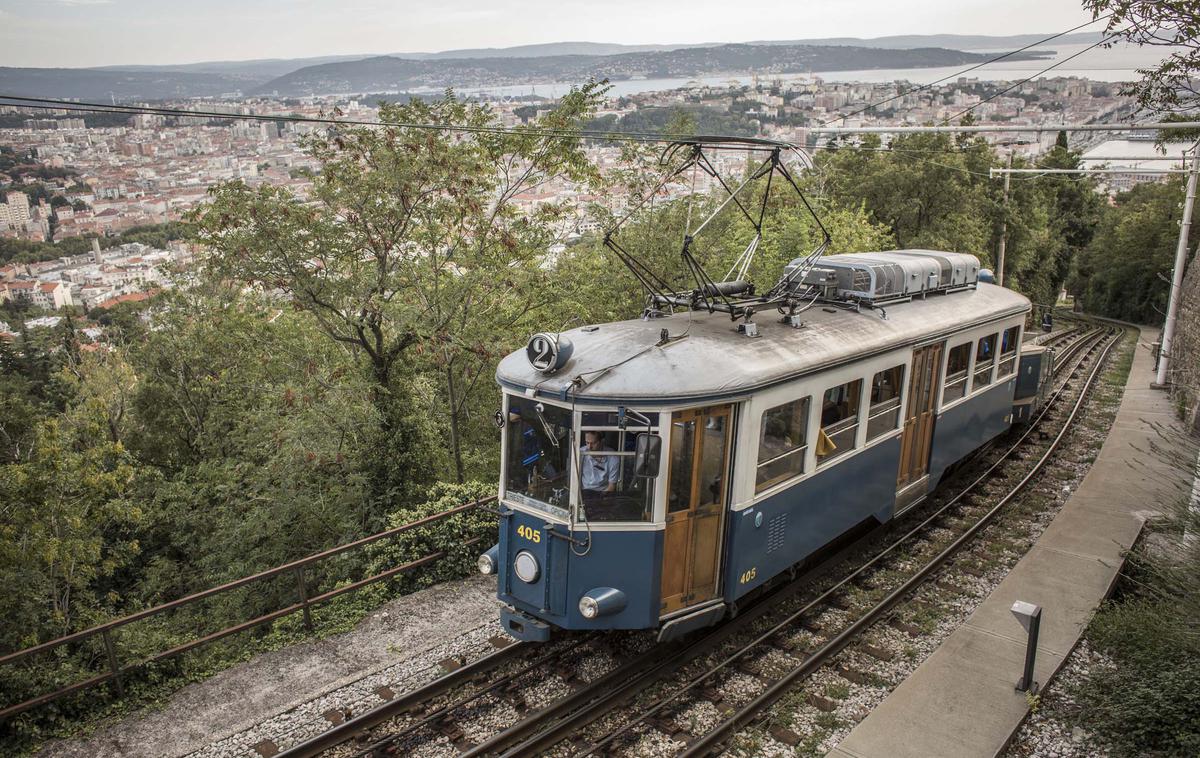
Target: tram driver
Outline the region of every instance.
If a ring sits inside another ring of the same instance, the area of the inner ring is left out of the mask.
[[[598,431],[586,430],[584,434],[584,443],[581,447],[581,487],[583,500],[585,507],[593,507],[603,502],[613,493],[617,491],[620,478],[620,459],[605,442],[603,434]]]

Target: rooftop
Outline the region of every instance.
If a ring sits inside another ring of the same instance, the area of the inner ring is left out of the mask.
[[[561,396],[584,402],[657,403],[733,397],[864,356],[890,351],[941,334],[1029,311],[1030,303],[1023,295],[995,285],[980,283],[974,288],[890,304],[882,309],[847,310],[816,306],[803,313],[803,326],[796,328],[781,322],[775,310],[757,314],[758,337],[746,337],[736,331],[737,323],[724,313],[682,312],[651,320],[631,320],[574,329],[561,333],[574,344],[572,356],[563,368],[550,376],[532,368],[523,349],[503,358],[497,370],[497,382],[518,392],[533,387],[550,399]],[[674,340],[660,346],[660,334],[665,328]],[[581,376],[584,386],[570,389],[571,382]]]

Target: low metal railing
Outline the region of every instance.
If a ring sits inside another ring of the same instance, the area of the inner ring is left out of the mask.
[[[461,505],[388,530],[172,601],[0,657],[0,666],[10,665],[68,644],[81,642],[99,636],[103,645],[108,670],[104,673],[4,708],[0,712],[0,721],[30,709],[111,681],[118,695],[123,696],[122,676],[142,666],[172,658],[209,643],[300,612],[306,629],[313,631],[311,608],[339,596],[440,560],[447,555],[446,551],[437,551],[354,582],[310,597],[306,580],[306,569],[322,561],[451,517],[496,500],[493,496]],[[114,631],[129,624],[163,614],[242,587],[289,574],[295,577],[298,601],[288,606],[175,646],[133,663],[121,665],[113,638]],[[478,543],[482,538],[477,537],[461,543],[465,547]]]

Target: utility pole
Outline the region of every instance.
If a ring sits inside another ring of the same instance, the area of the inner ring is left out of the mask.
[[[1004,178],[1002,213],[1002,219],[998,251],[997,260],[996,282],[999,287],[1004,285],[1005,256],[1006,250],[1007,224],[1007,217],[1011,172],[1013,161],[1013,154],[1010,150],[1006,166],[1010,171],[1005,173]]]
[[[1200,141],[1192,148],[1192,163],[1186,187],[1186,194],[1178,241],[1166,318],[1161,338],[1160,356],[1156,379],[1153,385],[1156,389],[1169,387],[1169,367],[1180,297],[1187,258],[1188,240],[1197,186],[1197,174],[1200,169]]]

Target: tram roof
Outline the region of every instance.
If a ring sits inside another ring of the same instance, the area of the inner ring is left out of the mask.
[[[629,320],[573,329],[562,333],[575,345],[570,360],[556,373],[545,375],[531,366],[523,349],[502,359],[495,378],[503,386],[521,392],[531,387],[548,399],[572,399],[585,403],[658,404],[711,400],[739,396],[853,360],[915,344],[1029,311],[1031,301],[1015,291],[981,282],[975,288],[886,305],[883,309],[844,310],[817,305],[801,314],[805,325],[797,329],[781,322],[775,309],[756,314],[759,337],[747,337],[737,332],[737,323],[724,313],[682,312],[650,320]],[[674,338],[686,333],[686,337],[657,347],[663,328]],[[580,376],[586,381],[579,387],[570,386]]]

